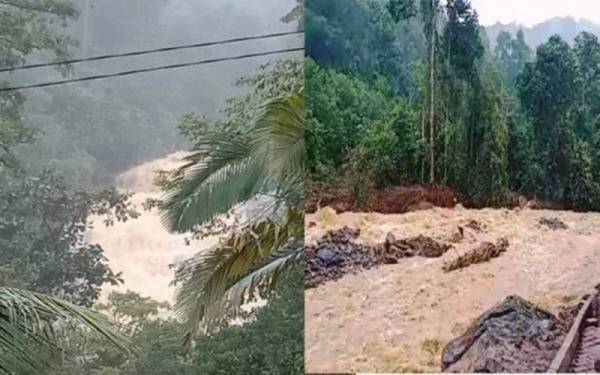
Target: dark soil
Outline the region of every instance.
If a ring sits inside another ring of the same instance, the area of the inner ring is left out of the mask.
[[[397,263],[402,258],[417,256],[430,257],[440,257],[453,246],[445,244],[441,244],[429,237],[421,236],[398,240],[389,232],[384,244],[373,247],[358,244],[354,241],[359,235],[361,231],[345,227],[341,230],[329,232],[314,245],[305,247],[305,288],[315,287],[328,281],[336,280],[348,273],[353,273],[380,265]]]
[[[556,354],[560,348],[566,331],[561,325],[559,320],[548,312],[537,308],[530,303],[516,296],[510,296],[500,304],[487,311],[472,324],[463,335],[447,344],[442,353],[442,370],[446,372],[461,373],[487,372],[496,373],[525,373],[546,372]]]
[[[452,261],[445,263],[442,268],[445,272],[449,272],[455,270],[467,267],[473,264],[486,262],[494,258],[498,257],[507,250],[509,244],[507,239],[501,237],[496,244],[485,242],[476,248],[459,257]]]
[[[558,218],[547,218],[543,217],[539,221],[540,226],[545,226],[552,230],[563,230],[568,229],[568,226]]]
[[[315,287],[327,281],[336,280],[340,278],[346,273],[355,272],[360,269],[368,269],[378,264],[377,258],[375,257],[371,248],[353,242],[359,236],[360,231],[346,227],[340,230],[329,232],[314,245],[305,247],[305,288]]]
[[[342,185],[335,188],[326,188],[325,186],[313,183],[305,192],[305,208],[308,213],[314,212],[320,207],[330,206],[338,213],[353,211],[374,212],[389,214],[397,214],[438,207],[452,208],[463,200],[459,194],[447,187],[438,186],[430,187],[417,186],[405,187],[392,187],[381,190],[373,190],[369,195],[367,202],[359,203],[355,201],[350,190]]]

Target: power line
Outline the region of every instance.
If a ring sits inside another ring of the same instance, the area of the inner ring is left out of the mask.
[[[93,57],[58,61],[47,63],[32,64],[16,67],[1,68],[0,73],[37,68],[80,63],[83,62],[104,60],[125,57],[135,56],[172,51],[204,47],[247,41],[272,38],[297,34],[303,33],[303,31],[293,31],[242,37],[217,41],[206,42],[191,44],[167,47],[149,50],[144,50],[122,53],[102,55]]]
[[[14,91],[33,88],[37,88],[53,86],[66,84],[80,82],[119,77],[142,73],[165,70],[207,64],[244,59],[263,56],[302,51],[304,51],[304,47],[294,47],[296,48],[291,48],[273,51],[254,53],[230,57],[217,58],[197,61],[196,62],[184,63],[148,68],[132,70],[109,74],[98,75],[79,78],[48,82],[36,84],[17,86],[12,87],[0,88],[0,92]]]

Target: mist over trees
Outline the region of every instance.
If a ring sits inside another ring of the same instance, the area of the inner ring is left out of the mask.
[[[506,24],[497,23],[486,27],[486,31],[490,39],[491,49],[495,48],[498,35],[503,31],[515,35],[519,30],[523,30],[524,39],[529,46],[534,49],[548,40],[552,35],[559,34],[567,43],[572,44],[577,36],[584,31],[600,36],[600,25],[588,20],[584,19],[577,20],[571,17],[556,17],[532,26],[528,27],[514,23]]]
[[[38,170],[49,164],[71,183],[87,188],[99,184],[110,184],[114,176],[140,163],[183,148],[187,143],[178,133],[176,124],[184,113],[201,112],[210,119],[219,119],[225,99],[242,91],[234,84],[238,78],[249,74],[271,58],[265,57],[251,60],[165,71],[86,83],[23,91],[25,112],[31,127],[39,132],[35,143],[19,152],[24,163]],[[285,2],[267,1],[258,9],[241,2],[206,3],[171,0],[165,2],[80,0],[72,9],[79,16],[71,19],[59,33],[69,36],[62,47],[61,56],[68,53],[76,58],[165,47],[282,31],[293,30],[297,24],[278,22],[294,5],[294,1]],[[287,47],[297,39],[290,37],[236,44],[72,65],[69,69],[70,75],[75,77],[172,64]],[[62,78],[59,72],[50,68],[15,72],[2,78],[14,84],[48,81]],[[51,59],[47,52],[37,52],[27,56],[28,62],[39,62]],[[43,159],[32,155],[34,150],[37,155],[44,154]],[[198,80],[189,80],[190,75],[198,76]]]
[[[599,190],[600,179],[598,145],[597,99],[598,39],[592,33],[580,32],[571,46],[567,41],[570,36],[553,35],[533,51],[527,43],[526,31],[502,32],[491,42],[468,0],[457,0],[441,5],[435,1],[383,0],[333,2],[321,0],[309,0],[307,4],[307,142],[308,166],[312,181],[338,186],[341,180],[355,192],[366,181],[373,181],[376,187],[419,184],[447,185],[461,193],[474,205],[507,205],[516,194],[544,200],[557,201],[580,210],[600,209]]]

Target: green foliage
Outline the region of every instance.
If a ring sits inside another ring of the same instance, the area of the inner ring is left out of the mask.
[[[240,310],[242,303],[254,301],[257,297],[268,298],[281,275],[298,262],[302,255],[303,249],[301,244],[303,237],[303,213],[295,209],[290,209],[283,223],[278,223],[270,219],[255,222],[239,233],[235,233],[215,247],[200,253],[190,260],[178,271],[177,282],[179,286],[177,291],[175,309],[184,320],[185,332],[183,347],[188,351],[197,332],[211,333],[219,329],[229,320],[238,316],[243,312]]]
[[[507,84],[511,89],[515,87],[518,74],[522,71],[526,63],[530,62],[532,58],[532,52],[528,45],[525,43],[523,31],[519,30],[516,35],[516,38],[513,39],[510,33],[506,32],[502,32],[498,35],[497,40],[496,47],[494,51],[494,59],[501,71]]]
[[[304,164],[304,93],[300,91],[289,96],[273,99],[262,105],[255,117],[244,129],[230,128],[202,130],[203,136],[196,144],[194,152],[186,158],[187,164],[180,168],[174,180],[169,185],[166,198],[161,206],[164,221],[171,230],[183,232],[189,231],[226,213],[238,204],[246,202],[257,195],[268,194],[273,191],[281,195],[288,204],[297,205],[301,199]]]
[[[537,161],[542,171],[541,175],[537,176],[536,187],[537,192],[546,199],[560,200],[566,198],[569,181],[570,152],[569,135],[573,128],[571,118],[572,113],[571,109],[576,97],[576,60],[568,44],[559,37],[554,35],[549,41],[538,48],[535,61],[526,65],[518,80],[519,96],[524,109],[531,119],[534,131],[535,143],[534,149]]]
[[[189,351],[198,332],[206,334],[222,328],[229,320],[242,314],[241,305],[260,296],[268,299],[282,274],[298,262],[302,253],[303,223],[302,203],[304,167],[304,95],[297,64],[280,62],[269,74],[263,71],[242,81],[254,88],[254,95],[248,95],[239,100],[230,101],[221,128],[194,119],[185,125],[184,133],[197,143],[187,163],[174,174],[174,179],[163,184],[167,193],[166,200],[158,204],[163,213],[164,222],[170,230],[181,232],[197,232],[199,228],[232,213],[235,207],[256,199],[262,213],[252,214],[241,227],[233,228],[216,247],[202,251],[179,270],[176,281],[179,285],[176,297],[175,309],[184,322],[183,348]],[[285,208],[287,214],[282,217],[280,208]],[[281,95],[288,90],[297,90]]]
[[[61,0],[27,1],[5,0],[0,3],[0,58],[0,68],[13,67],[25,62],[25,57],[34,52],[50,52],[58,59],[70,57],[69,48],[74,42],[64,32],[67,20],[77,16],[77,11],[70,1]],[[27,143],[31,140],[34,133],[24,120],[22,115],[24,99],[19,92],[0,93],[0,169],[7,164],[11,167],[15,167],[16,159],[12,150],[16,145]],[[7,84],[0,82],[0,87]]]
[[[390,114],[390,118],[383,121],[375,122],[360,142],[360,146],[365,150],[365,159],[369,164],[376,184],[380,186],[404,184],[409,184],[417,180],[418,160],[418,115],[407,102],[399,102]]]
[[[468,0],[449,0],[446,5],[447,20],[443,37],[444,42],[443,51],[446,51],[445,58],[447,58],[452,70],[453,75],[460,79],[469,81],[477,76],[477,69],[478,63],[484,52],[479,33],[479,26],[476,12],[472,9]]]
[[[0,66],[4,67],[17,65],[25,61],[25,57],[35,51],[51,51],[58,60],[70,57],[69,48],[74,42],[64,32],[66,21],[78,16],[78,11],[70,0],[47,0],[35,1],[3,0],[0,4],[0,23],[2,27],[0,31]]]
[[[418,57],[426,53],[423,47],[423,34],[414,25],[417,21],[408,17],[417,7],[409,7],[409,2],[395,0],[391,2],[376,0],[363,1],[355,0],[336,1],[324,0],[308,0],[306,4],[305,38],[308,56],[322,66],[366,76],[371,78],[379,74],[387,76],[394,90],[405,95],[413,96],[416,88],[412,62]],[[393,19],[398,17],[398,23]]]
[[[360,78],[320,67],[313,61],[308,59],[306,63],[306,101],[307,125],[306,134],[307,156],[307,167],[309,172],[314,173],[340,168],[347,159],[348,151],[358,145],[361,139],[366,137],[374,123],[386,120],[390,120],[391,114],[396,104],[390,86],[385,83],[385,79],[381,79],[370,85]]]
[[[589,144],[581,140],[577,140],[574,146],[572,158],[572,164],[570,174],[570,192],[569,196],[576,209],[586,210],[589,209],[600,210],[600,185],[597,178],[595,178],[593,171],[593,161],[590,149]]]
[[[107,282],[114,284],[120,282],[120,276],[111,271],[99,245],[90,243],[85,240],[85,231],[90,225],[90,216],[95,215],[105,216],[105,225],[111,225],[115,221],[125,221],[138,215],[131,205],[129,196],[112,190],[97,193],[71,192],[58,177],[49,172],[45,172],[35,177],[22,177],[7,173],[3,174],[0,186],[0,266],[12,269],[20,274],[21,285],[33,290],[65,298],[83,306],[91,306],[98,297],[101,285]]]
[[[193,143],[202,142],[206,132],[223,130],[235,132],[240,131],[247,131],[249,124],[253,123],[257,115],[262,109],[267,101],[297,93],[303,89],[304,67],[300,61],[290,60],[279,60],[273,63],[268,63],[264,65],[254,74],[240,78],[235,85],[243,89],[248,93],[229,98],[226,102],[226,107],[222,110],[223,118],[216,121],[210,121],[200,114],[189,114],[183,117],[179,126],[180,133],[189,141]]]
[[[578,75],[576,82],[578,89],[576,104],[575,132],[578,136],[589,140],[593,136],[595,129],[595,120],[600,114],[600,42],[596,36],[586,32],[582,32],[575,40],[574,53],[577,59]]]
[[[57,344],[61,342],[64,334],[79,330],[85,335],[94,334],[114,344],[115,348],[123,352],[130,352],[131,344],[125,336],[115,330],[111,323],[101,314],[46,295],[18,289],[0,286],[0,359],[0,371],[9,374],[18,373],[47,371],[54,367],[55,361],[50,360],[52,356],[58,354],[61,349]]]
[[[268,304],[245,313],[243,325],[232,324],[212,335],[198,337],[191,352],[186,356],[181,352],[180,339],[184,332],[184,326],[175,319],[164,317],[173,314],[167,304],[158,302],[131,292],[113,292],[108,302],[100,308],[108,313],[119,311],[122,332],[137,347],[137,355],[131,357],[96,339],[77,340],[72,337],[65,349],[73,356],[87,358],[82,363],[67,362],[50,374],[73,375],[85,374],[102,375],[131,375],[146,374],[150,375],[213,374],[303,374],[303,301],[303,288],[302,267],[296,266],[281,280]]]
[[[476,153],[477,157],[475,167],[471,176],[472,185],[474,189],[470,194],[477,200],[482,199],[482,203],[494,205],[499,205],[503,203],[509,188],[508,153],[509,137],[506,115],[506,109],[504,108],[505,94],[501,89],[502,79],[497,73],[488,71],[483,78],[482,86],[478,92],[478,103],[480,111],[479,118],[479,123],[482,128],[482,142],[477,149]]]
[[[405,21],[417,15],[416,5],[414,0],[389,0],[387,7],[388,10],[395,22]]]
[[[251,322],[241,326],[229,326],[213,336],[201,337],[196,343],[196,347],[193,358],[198,373],[221,375],[235,375],[256,374],[275,375],[282,374],[297,375],[304,374],[304,316],[303,312],[304,300],[303,271],[301,267],[296,267],[280,284],[275,295],[265,307],[257,311]]]
[[[499,34],[494,51],[487,50],[489,43],[475,11],[468,0],[449,0],[442,7],[437,0],[401,1],[336,2],[307,1],[307,50],[310,58],[307,62],[307,161],[311,179],[329,183],[339,178],[353,191],[356,200],[363,202],[372,182],[380,186],[441,182],[461,192],[477,205],[503,205],[511,192],[544,199],[562,201],[580,210],[597,209],[600,177],[600,41],[591,33],[580,33],[572,48],[558,36],[553,36],[533,54],[521,30],[514,36],[506,32]],[[395,63],[397,67],[410,67],[412,89],[399,91],[394,84],[397,74],[373,62],[380,61],[379,44],[369,43],[370,51],[361,51],[366,42],[378,30],[391,30],[385,43],[406,45],[407,35],[421,34],[420,38],[410,38],[415,54],[397,54]],[[392,93],[379,84],[392,81]],[[382,3],[388,14],[387,18],[379,14]],[[433,180],[426,178],[428,168]]]
[[[107,315],[110,316],[112,321],[121,326],[128,325],[131,330],[139,331],[140,326],[148,322],[153,318],[158,316],[160,309],[167,309],[170,307],[168,303],[164,302],[161,303],[150,299],[149,297],[143,297],[136,293],[131,291],[121,293],[112,291],[109,295],[107,304],[98,304],[94,307],[100,311],[106,312]]]

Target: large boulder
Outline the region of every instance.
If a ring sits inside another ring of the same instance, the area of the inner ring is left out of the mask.
[[[558,319],[551,314],[535,307],[530,303],[517,296],[510,296],[478,318],[463,335],[447,344],[442,353],[442,370],[446,372],[459,373],[489,372],[498,373],[522,373],[545,372],[561,346],[565,333]]]

